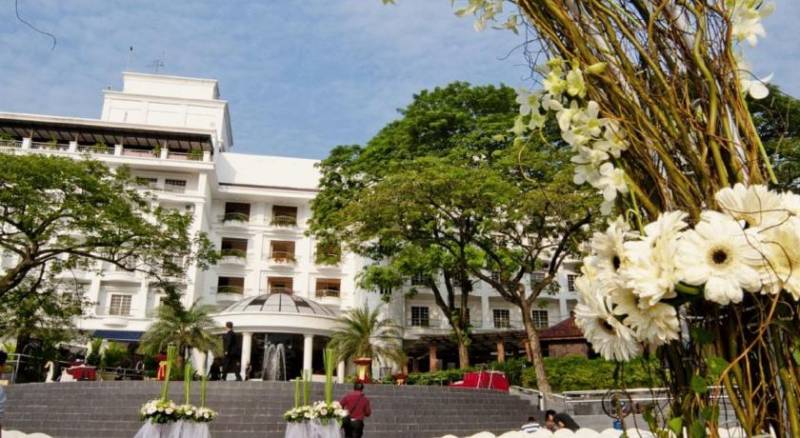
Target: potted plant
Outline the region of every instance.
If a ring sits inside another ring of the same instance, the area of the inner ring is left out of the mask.
[[[103,339],[101,338],[94,338],[90,343],[89,348],[89,352],[86,358],[86,363],[87,365],[96,367],[100,365],[101,359],[101,350]]]
[[[156,145],[152,152],[153,152],[154,157],[159,158],[161,155],[161,145]]]
[[[408,377],[408,356],[402,349],[398,349],[393,358],[392,358],[399,371],[392,376],[394,381],[397,385],[401,385],[405,384]]]
[[[187,157],[189,160],[198,161],[202,160],[203,156],[203,151],[199,149],[193,149],[188,152]]]
[[[334,333],[331,338],[330,347],[337,351],[340,361],[351,357],[356,365],[356,382],[370,382],[370,368],[374,357],[385,357],[389,358],[396,354],[398,348],[390,341],[400,338],[399,333],[392,320],[380,318],[380,308],[370,309],[366,307],[352,309],[338,318],[341,328]]]
[[[123,360],[128,354],[126,348],[120,344],[112,341],[109,341],[102,353],[100,361],[100,366],[101,370],[99,373],[102,379],[111,381],[114,380],[118,377],[116,370],[120,365]]]

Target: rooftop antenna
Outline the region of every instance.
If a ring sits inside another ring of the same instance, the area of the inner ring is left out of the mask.
[[[125,71],[129,71],[132,59],[134,47],[130,45],[129,50],[126,65]]]
[[[164,59],[165,57],[165,52],[162,52],[162,56],[161,57],[154,60],[153,61],[149,66],[149,67],[153,68],[153,73],[158,74],[160,69],[165,67]]]

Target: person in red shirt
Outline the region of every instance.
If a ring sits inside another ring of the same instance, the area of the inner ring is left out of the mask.
[[[371,408],[369,399],[363,393],[364,386],[363,383],[354,383],[354,390],[344,396],[340,401],[341,406],[348,411],[348,415],[344,420],[343,425],[345,433],[345,438],[359,438],[363,437],[364,419],[371,415]]]

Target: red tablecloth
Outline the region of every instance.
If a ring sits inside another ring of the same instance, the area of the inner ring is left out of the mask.
[[[491,389],[508,392],[509,388],[509,383],[507,378],[503,372],[497,371],[480,371],[476,372],[466,372],[462,381],[451,383],[450,386],[466,388],[476,388]]]
[[[67,372],[75,378],[75,380],[96,380],[96,371],[95,367],[89,366],[82,365],[78,366],[73,366],[67,369]]]

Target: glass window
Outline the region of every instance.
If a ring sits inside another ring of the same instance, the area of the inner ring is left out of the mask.
[[[493,309],[493,319],[495,328],[510,328],[510,311],[507,309]]]
[[[110,296],[109,315],[129,316],[131,309],[131,300],[133,298],[129,295],[121,295],[115,294]]]
[[[426,277],[424,274],[418,273],[419,274],[414,274],[411,279],[411,285],[414,286],[425,286],[426,284]]]
[[[164,186],[165,191],[174,192],[178,192],[180,193],[185,192],[187,181],[179,179],[171,179],[167,178],[165,181],[165,188]]]
[[[411,326],[420,327],[427,327],[430,325],[429,312],[429,308],[426,306],[411,306]]]
[[[536,329],[543,329],[549,327],[548,312],[542,309],[543,310],[532,310],[532,320],[533,324]]]
[[[466,322],[468,323],[471,321],[470,308],[467,308],[465,312],[465,314]],[[455,309],[456,315],[460,314],[460,308],[457,308]]]
[[[532,273],[531,274],[531,285],[535,285],[544,281],[546,275],[544,271],[536,271]]]
[[[490,274],[490,278],[494,281],[500,281],[500,272],[498,271],[492,271]]]
[[[576,291],[575,286],[575,280],[579,277],[575,274],[568,274],[567,277],[567,281],[568,291],[570,292],[574,292]]]
[[[137,185],[143,187],[150,188],[155,186],[157,182],[157,178],[153,177],[142,177],[140,176],[135,179]]]
[[[316,297],[340,297],[340,279],[316,279]]]

